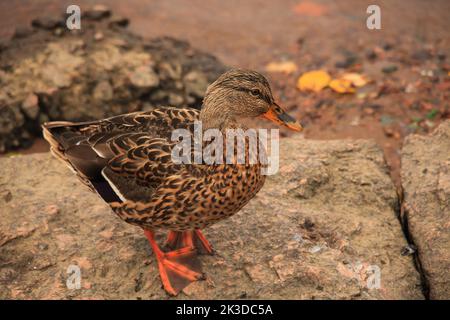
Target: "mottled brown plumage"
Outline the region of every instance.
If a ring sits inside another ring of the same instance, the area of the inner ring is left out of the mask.
[[[217,129],[224,133],[228,128],[244,128],[241,119],[263,116],[293,129],[301,128],[275,104],[268,82],[261,74],[251,71],[235,69],[221,75],[207,90],[201,111],[189,108],[158,107],[151,111],[131,113],[97,121],[80,123],[60,122],[51,122],[43,125],[44,137],[50,143],[52,153],[71,167],[84,184],[101,196],[118,216],[127,222],[141,227],[150,232],[155,229],[166,229],[177,232],[201,229],[236,213],[255,196],[264,184],[265,176],[261,174],[261,163],[250,164],[247,157],[245,164],[237,164],[235,160],[230,164],[176,164],[172,158],[172,151],[176,143],[170,139],[174,129],[186,129],[193,135],[194,121],[201,121],[204,129]],[[160,266],[161,276],[166,289],[175,295],[179,290],[166,281]],[[191,233],[191,240],[186,240],[181,244],[192,243],[192,238],[203,240],[201,233]],[[154,246],[153,233],[147,233],[150,241]],[[160,259],[168,259],[164,254],[156,252]],[[198,278],[192,275],[190,282]]]

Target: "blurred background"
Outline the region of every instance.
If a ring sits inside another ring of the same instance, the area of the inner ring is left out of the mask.
[[[269,78],[278,101],[306,124],[305,137],[313,139],[374,138],[384,150],[394,180],[398,182],[399,153],[404,137],[411,133],[429,133],[443,120],[450,118],[449,99],[450,80],[448,58],[450,52],[448,23],[450,16],[450,2],[445,0],[424,1],[414,0],[367,1],[355,0],[336,1],[322,0],[238,1],[200,0],[184,1],[178,0],[158,1],[144,0],[112,1],[1,0],[0,5],[0,38],[3,43],[19,37],[37,16],[61,17],[69,4],[79,4],[81,11],[99,4],[106,5],[113,13],[129,19],[128,30],[146,39],[168,36],[188,42],[193,48],[214,56],[226,66],[249,68],[262,72]],[[308,82],[317,81],[308,72],[317,70],[325,72],[337,85],[308,91]],[[369,30],[366,25],[367,8],[372,3],[381,7],[381,30]],[[13,152],[27,153],[47,151],[47,145],[38,139],[33,139],[33,143],[4,149],[3,155]],[[341,87],[343,79],[351,74],[351,88]],[[299,85],[302,75],[307,87]],[[4,65],[9,57],[4,54],[2,60]]]

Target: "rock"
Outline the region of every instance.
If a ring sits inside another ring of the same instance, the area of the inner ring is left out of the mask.
[[[98,32],[94,34],[94,39],[98,41],[102,40],[104,38],[104,34],[102,32]]]
[[[371,49],[367,51],[366,54],[367,59],[372,60],[378,59],[377,58],[378,56],[375,50]]]
[[[34,30],[20,32],[5,46],[0,49],[0,115],[7,114],[0,122],[5,122],[5,126],[0,126],[0,153],[31,144],[35,136],[39,134],[40,120],[87,121],[142,110],[145,104],[157,105],[166,105],[172,102],[177,106],[200,107],[207,86],[226,70],[225,66],[214,57],[193,48],[186,42],[169,38],[143,39],[130,33],[125,28],[127,20],[112,14],[108,8],[100,5],[84,12],[89,18],[83,20],[82,32],[69,31],[64,27],[59,27],[60,20],[44,18],[34,19]],[[39,109],[35,106],[33,95],[39,97]],[[121,28],[110,28],[113,24]]]
[[[382,45],[383,50],[388,51],[392,50],[394,47],[395,46],[391,43],[387,42]]]
[[[93,95],[94,99],[99,100],[108,101],[112,99],[114,95],[113,93],[113,89],[108,81],[100,81],[95,87],[93,93]]]
[[[109,26],[112,27],[118,26],[123,28],[128,26],[129,22],[129,19],[126,18],[118,15],[113,15],[110,19]]]
[[[7,150],[12,149],[24,144],[24,134],[27,132],[23,129],[25,122],[25,118],[16,104],[8,107],[0,98],[0,153],[6,152]]]
[[[58,27],[60,27],[64,26],[63,22],[60,20],[56,19],[52,17],[42,17],[32,20],[32,26],[36,28],[39,28],[48,30],[52,30]]]
[[[173,93],[169,93],[168,100],[169,104],[173,106],[181,106],[183,102],[184,101],[182,96],[178,94]]]
[[[422,49],[414,51],[411,55],[411,58],[418,61],[423,62],[423,61],[431,59],[434,56],[428,51],[430,50],[423,49]]]
[[[159,84],[159,79],[157,75],[153,70],[151,67],[147,66],[143,65],[145,66],[141,66],[137,67],[134,71],[132,71],[129,78],[132,85],[138,88],[142,88],[147,89],[157,87]]]
[[[3,192],[2,190],[2,194],[1,192],[4,201],[7,202],[11,201],[12,199],[12,195],[10,191],[8,190],[4,190]]]
[[[0,53],[8,48],[8,41],[4,39],[0,39]],[[2,72],[4,71],[0,69],[0,72]]]
[[[437,53],[437,56],[439,60],[443,61],[445,60],[447,56],[445,52],[440,51],[440,52]]]
[[[28,117],[35,120],[39,113],[38,98],[35,94],[32,93],[26,97],[22,104],[22,109]]]
[[[386,66],[382,68],[382,72],[388,74],[392,73],[398,70],[398,67],[395,65],[389,65],[387,66]]]
[[[411,255],[402,255],[402,250],[407,244],[396,216],[399,201],[380,149],[371,141],[309,141],[298,137],[280,140],[280,166],[278,174],[268,177],[266,184],[257,196],[236,215],[205,230],[205,234],[218,253],[214,256],[200,256],[207,279],[189,286],[176,298],[201,299],[423,299],[419,274],[415,269]],[[2,212],[0,225],[0,299],[86,299],[90,298],[113,299],[170,299],[161,288],[157,266],[150,248],[141,230],[122,221],[112,213],[108,206],[79,182],[69,169],[48,154],[36,154],[30,156],[8,157],[0,158],[0,194],[12,193],[7,203],[4,197],[0,197]],[[68,289],[67,282],[73,274],[73,267],[81,272],[81,289]],[[160,231],[157,239],[162,243],[166,235]]]
[[[84,12],[84,17],[88,19],[95,20],[100,20],[109,17],[111,14],[111,10],[107,7],[103,5],[100,4],[96,5]]]
[[[355,64],[357,62],[358,58],[357,56],[351,53],[346,53],[345,57],[341,60],[336,62],[335,65],[336,68],[348,68]]]
[[[208,80],[206,76],[206,75],[201,72],[195,71],[191,71],[190,73],[186,74],[183,80],[185,84],[186,89],[186,93],[195,97],[202,97],[206,91],[207,87],[209,84]]]
[[[403,219],[418,250],[419,263],[423,270],[424,275],[429,286],[429,298],[434,299],[450,299],[450,120],[441,124],[430,136],[410,135],[406,138],[401,155],[402,166],[401,171],[402,186],[404,194]]]

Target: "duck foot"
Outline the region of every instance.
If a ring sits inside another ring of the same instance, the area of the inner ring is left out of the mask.
[[[214,250],[212,246],[200,230],[196,229],[193,231],[185,231],[181,232],[177,231],[169,231],[168,238],[167,236],[166,244],[170,249],[174,250],[185,247],[193,247],[198,250],[199,254],[207,254],[212,255],[214,254]]]
[[[170,294],[174,296],[176,295],[184,288],[192,282],[199,280],[204,278],[201,268],[200,262],[197,258],[197,253],[193,246],[187,246],[168,252],[163,252],[159,247],[154,238],[154,231],[144,230],[144,233],[148,240],[152,248],[158,262],[158,266],[161,279],[164,289]]]

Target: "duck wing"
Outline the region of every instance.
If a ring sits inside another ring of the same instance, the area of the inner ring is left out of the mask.
[[[68,122],[50,122],[43,125],[44,138],[50,143],[52,153],[58,158],[62,160],[75,172],[82,182],[100,195],[106,202],[141,201],[150,198],[153,191],[164,178],[179,171],[181,166],[171,162],[171,150],[174,144],[170,140],[172,129],[185,129],[192,130],[193,122],[198,119],[199,111],[194,109],[168,108],[157,108],[148,112],[140,112],[122,115],[97,121],[76,123]]]

